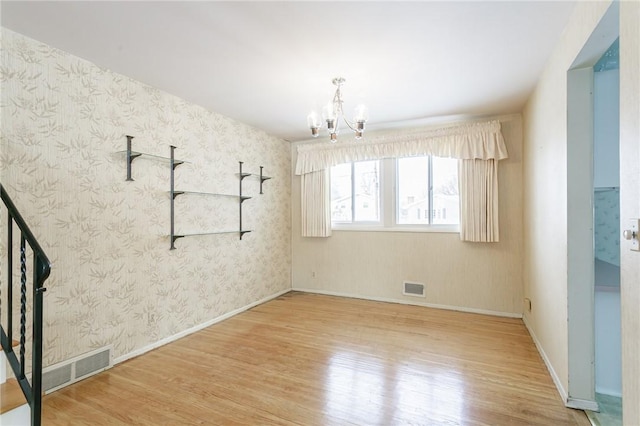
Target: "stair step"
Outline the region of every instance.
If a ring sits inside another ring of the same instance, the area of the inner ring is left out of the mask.
[[[20,344],[18,340],[12,339],[11,344],[11,348],[15,350],[13,351],[17,350],[14,348],[17,348],[19,345]],[[0,352],[2,352],[2,348],[0,348]]]
[[[8,363],[5,352],[4,352],[3,348],[0,348],[0,384],[5,382],[7,379],[7,371],[11,371],[11,368]],[[19,342],[13,338],[11,341],[11,348],[14,352],[19,351]]]
[[[8,380],[0,385],[0,414],[3,414],[20,406],[26,404],[26,400],[18,382],[16,379],[13,378]]]

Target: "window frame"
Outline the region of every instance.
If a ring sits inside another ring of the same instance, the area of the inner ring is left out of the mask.
[[[360,161],[353,161],[349,163],[351,167],[351,221],[335,221],[331,220],[331,226],[332,230],[348,229],[352,229],[356,227],[377,228],[384,226],[384,205],[382,197],[382,189],[384,185],[383,181],[384,179],[383,160],[362,160]],[[356,213],[355,208],[356,199],[355,194],[355,163],[369,162],[370,161],[378,161],[378,201],[379,221],[356,221],[355,218]],[[331,171],[329,174],[331,179]],[[329,183],[331,186],[331,181]]]
[[[397,158],[390,158],[380,159],[379,184],[380,222],[337,222],[331,221],[331,227],[333,231],[361,231],[431,233],[460,233],[460,224],[398,224],[398,175]],[[429,195],[428,199],[430,222],[433,221],[433,178],[432,155],[428,155],[429,173]],[[354,185],[354,162],[351,162],[352,178],[352,194]],[[352,219],[355,199],[352,195]]]

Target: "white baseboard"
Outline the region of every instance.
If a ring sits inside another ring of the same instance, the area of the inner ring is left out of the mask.
[[[173,335],[169,336],[151,344],[133,351],[124,355],[115,358],[113,362],[114,365],[143,354],[159,347],[175,341],[181,338],[194,333],[245,311],[259,305],[276,298],[291,291],[291,289],[286,289],[249,304],[243,307],[236,309],[225,314],[195,326]]]
[[[534,332],[530,326],[527,320],[526,316],[523,316],[523,321],[533,341],[547,368],[558,391],[562,399],[566,404],[568,400],[568,395],[561,382],[539,340]]]
[[[535,333],[534,333],[527,320],[526,316],[523,316],[523,321],[535,344],[535,345],[545,364],[560,395],[566,407],[571,408],[584,410],[597,411],[599,410],[598,404],[594,401],[573,398],[569,397],[567,392],[563,386],[548,357]]]
[[[449,305],[443,305],[417,301],[379,297],[366,296],[339,292],[320,290],[316,289],[298,288],[293,287],[291,291],[296,291],[342,297],[354,298],[374,301],[412,305],[440,309],[449,310],[472,313],[495,316],[514,318],[522,318],[522,314],[518,313],[503,312],[472,308]]]

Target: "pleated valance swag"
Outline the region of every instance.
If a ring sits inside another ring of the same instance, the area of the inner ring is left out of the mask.
[[[365,142],[314,143],[299,146],[295,174],[300,175],[305,183],[302,187],[302,236],[331,236],[331,230],[326,218],[330,216],[330,202],[325,201],[328,184],[328,173],[315,173],[325,171],[335,165],[356,161],[431,155],[439,157],[454,158],[459,160],[459,184],[461,209],[460,228],[461,239],[465,241],[490,242],[498,242],[498,186],[497,169],[498,161],[508,157],[499,121],[472,123],[408,133],[392,134],[370,138]],[[315,206],[311,210],[304,206]],[[320,219],[324,223],[315,223]]]
[[[299,175],[322,170],[347,162],[416,156],[432,155],[437,157],[454,158],[462,160],[488,159],[501,160],[508,157],[499,120],[489,122],[475,123],[411,133],[373,137],[363,142],[316,143],[299,146],[295,173]]]

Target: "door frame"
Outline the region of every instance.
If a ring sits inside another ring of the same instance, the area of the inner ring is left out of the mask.
[[[593,87],[594,73],[593,66],[619,36],[619,2],[613,2],[591,35],[567,72],[567,291],[568,335],[568,387],[566,407],[598,411],[598,405],[595,400],[595,295],[593,199]]]

